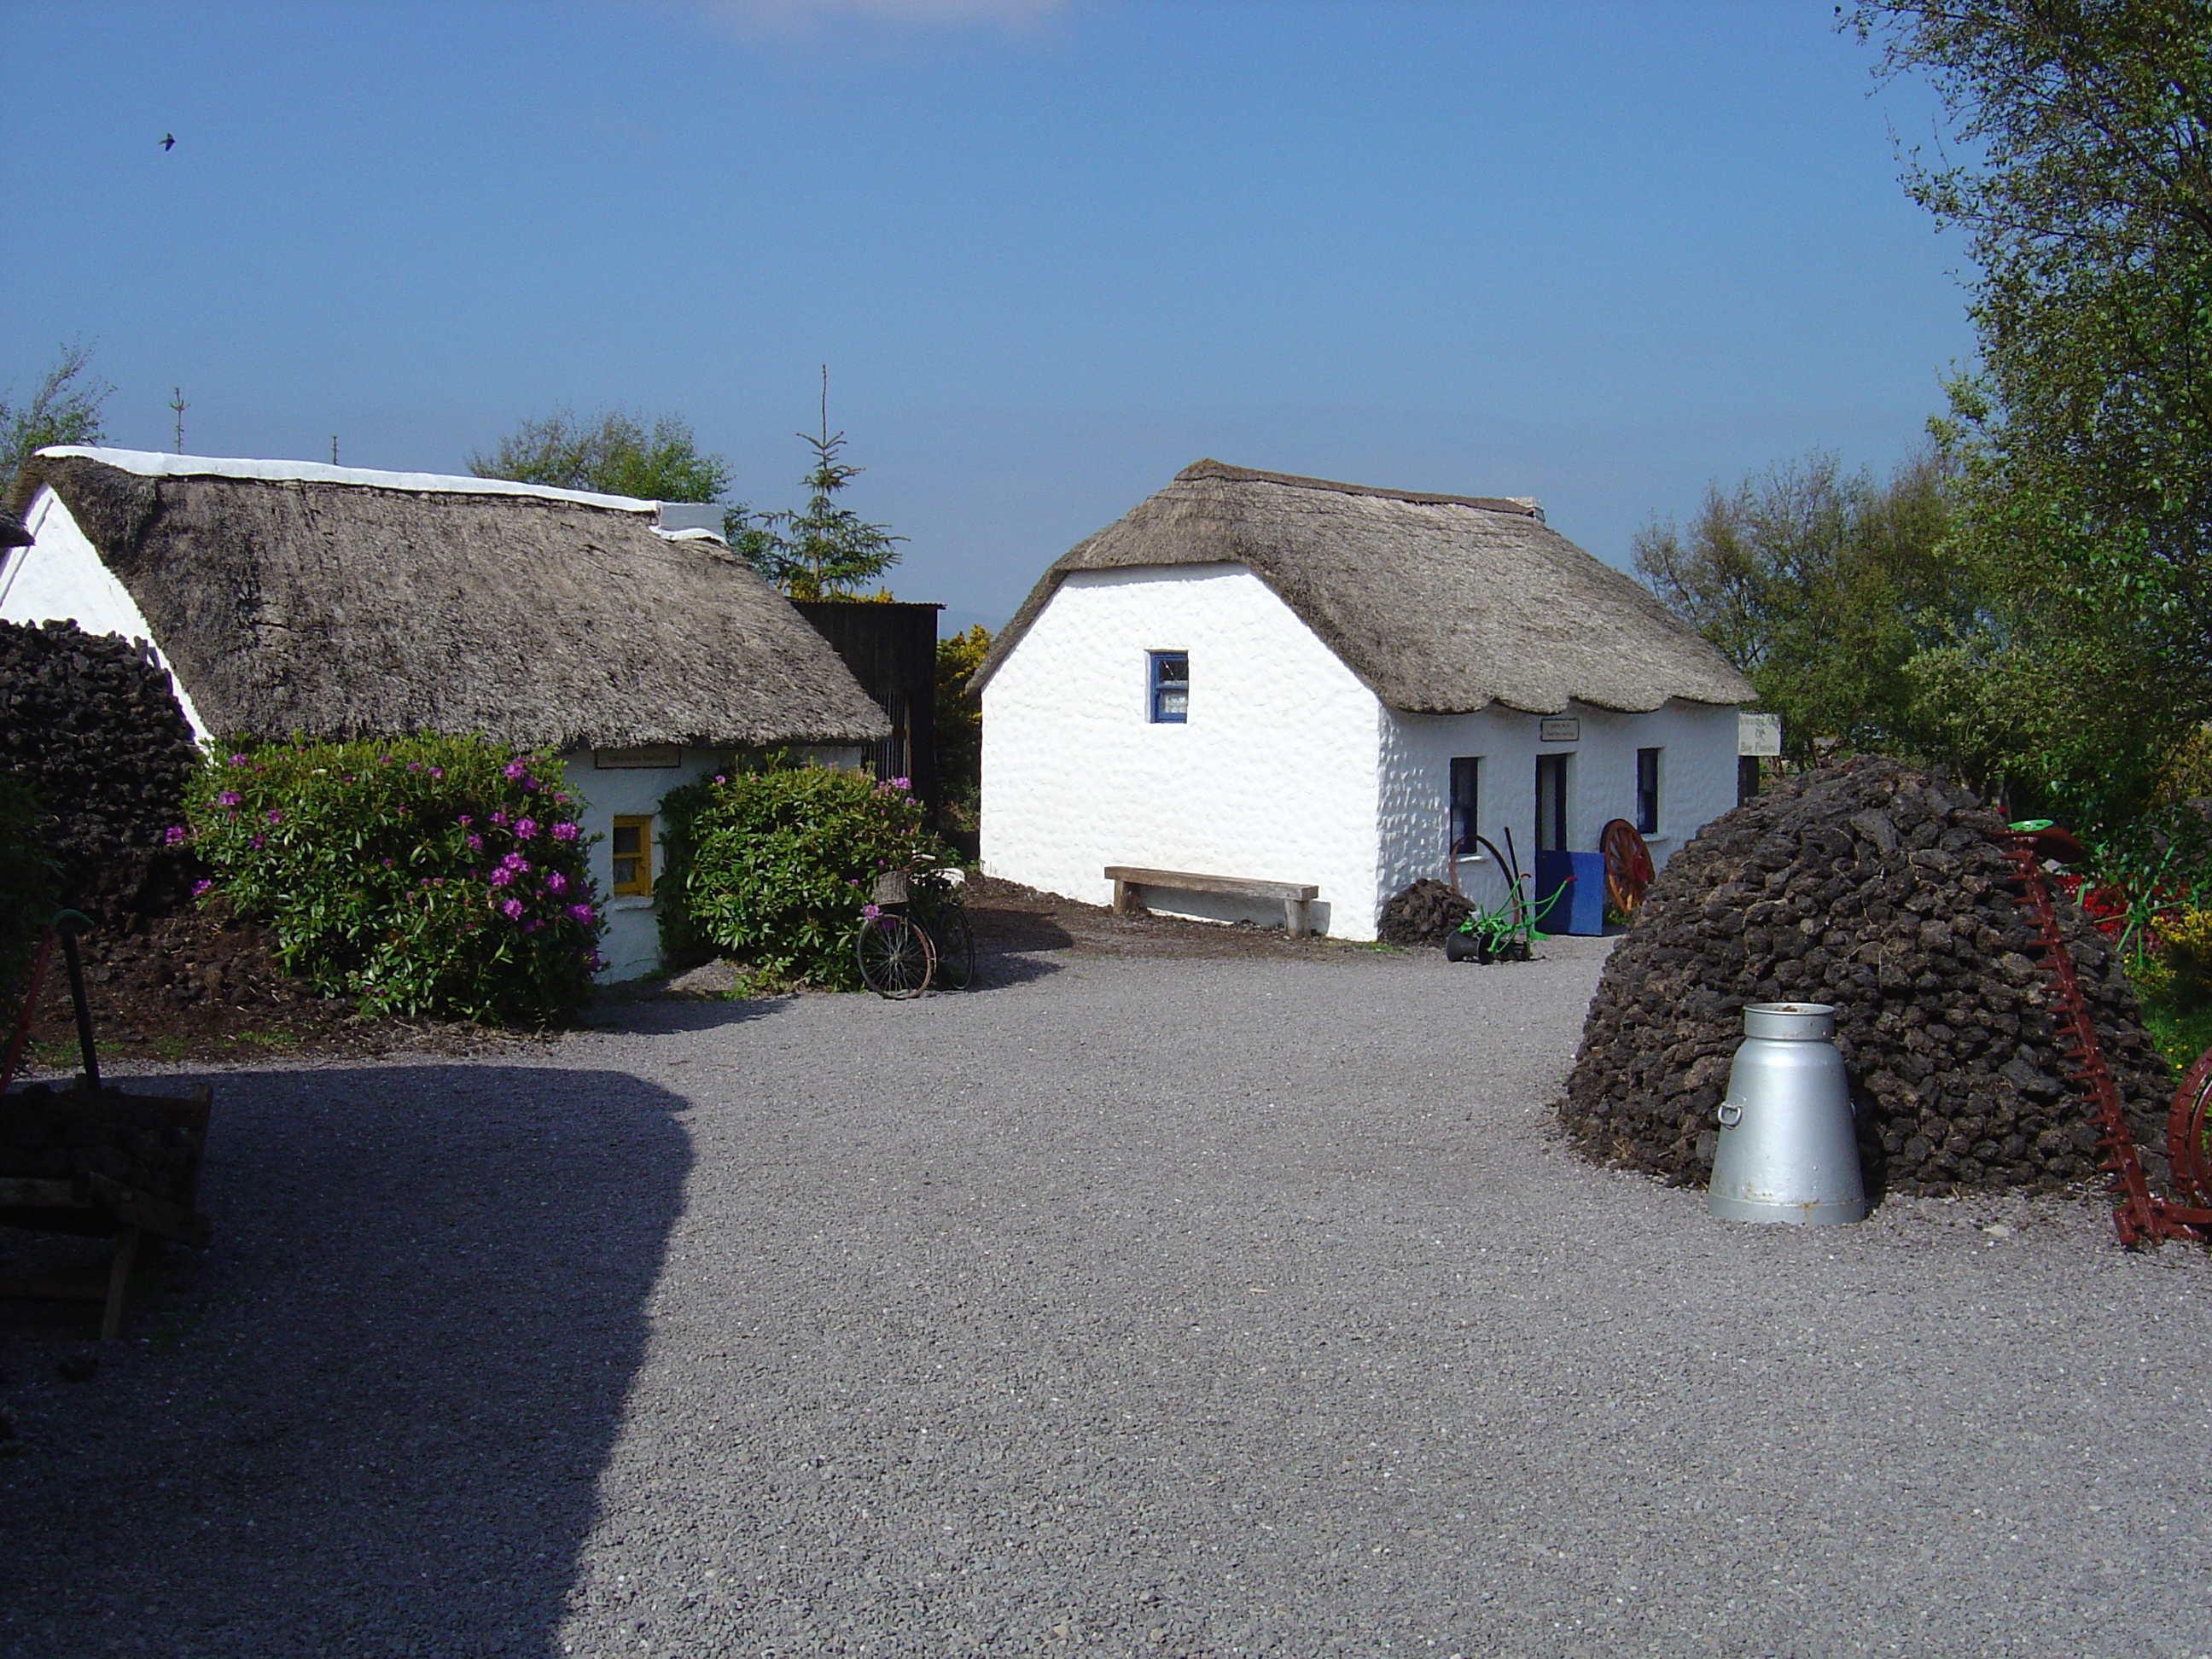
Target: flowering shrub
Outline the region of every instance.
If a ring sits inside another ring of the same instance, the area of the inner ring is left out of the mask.
[[[331,994],[356,994],[364,1012],[453,1016],[497,1023],[539,1023],[571,1014],[587,994],[602,923],[586,862],[586,849],[556,760],[512,754],[480,738],[423,736],[373,742],[269,744],[210,757],[187,793],[186,820],[173,838],[190,841],[215,873],[198,890],[219,890],[240,912],[275,926],[284,968]]]
[[[853,947],[877,873],[906,865],[919,851],[936,858],[942,850],[922,833],[924,811],[902,779],[878,781],[865,773],[790,763],[773,755],[757,769],[674,791],[660,803],[666,863],[655,890],[661,904],[664,949],[674,961],[709,945],[747,962],[757,974],[837,988],[855,988],[860,984]]]

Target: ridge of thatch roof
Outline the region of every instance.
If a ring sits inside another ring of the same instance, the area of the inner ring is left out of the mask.
[[[39,451],[24,467],[8,500],[20,512],[46,487],[53,490],[146,617],[160,647],[216,733],[366,738],[420,730],[482,732],[519,747],[856,744],[881,738],[889,723],[825,642],[770,585],[714,541],[659,535],[653,503],[476,478],[374,473],[289,462],[222,461],[72,447]]]
[[[1464,713],[1496,704],[1533,714],[1558,714],[1573,702],[1629,712],[1648,712],[1673,699],[1719,705],[1750,702],[1753,686],[1644,586],[1547,527],[1530,501],[1385,489],[1245,469],[1205,459],[1054,562],[1029,593],[970,680],[980,691],[1072,572],[1114,568],[1228,563],[1247,566],[1388,706],[1412,713]]]

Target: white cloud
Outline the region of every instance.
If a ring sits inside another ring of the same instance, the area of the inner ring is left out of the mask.
[[[1069,10],[1073,0],[691,0],[696,8],[713,20],[750,33],[805,33],[818,25],[860,21],[916,27],[980,27],[1016,34],[1033,30]]]

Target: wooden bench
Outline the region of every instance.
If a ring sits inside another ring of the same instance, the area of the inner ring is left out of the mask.
[[[1133,890],[1146,886],[1176,890],[1224,894],[1279,901],[1284,905],[1286,933],[1294,939],[1310,932],[1308,904],[1318,896],[1317,885],[1127,866],[1106,866],[1103,873],[1114,883],[1113,908],[1117,914],[1129,914],[1141,908],[1135,901]]]

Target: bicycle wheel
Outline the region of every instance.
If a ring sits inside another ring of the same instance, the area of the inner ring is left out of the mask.
[[[950,905],[940,911],[930,927],[937,960],[936,979],[953,990],[965,990],[973,983],[976,957],[973,933],[963,909]]]
[[[856,955],[860,975],[866,987],[886,999],[901,1000],[919,996],[927,987],[935,966],[935,955],[926,931],[903,915],[887,913],[864,920],[855,943]]]

